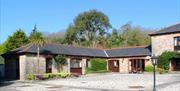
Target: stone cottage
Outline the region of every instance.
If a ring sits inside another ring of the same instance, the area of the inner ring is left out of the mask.
[[[175,51],[180,52],[180,23],[173,25],[166,28],[162,29],[159,31],[155,32],[151,34],[150,33],[151,38],[152,54],[155,54],[157,56],[161,55],[163,52],[168,51]],[[180,72],[180,59],[174,59],[170,64],[171,67],[170,68],[171,71],[177,71],[179,70]]]
[[[102,58],[106,59],[107,63],[107,70],[114,72],[127,73],[132,73],[143,72],[145,68],[146,65],[151,65],[150,56],[153,54],[157,55],[155,56],[161,55],[162,52],[167,51],[180,51],[180,24],[177,24],[163,29],[154,33],[150,34],[152,42],[151,41],[151,46],[140,46],[123,48],[109,49],[102,49],[84,48],[71,46],[67,45],[53,44],[45,44],[44,46],[40,47],[40,57],[38,62],[37,56],[37,48],[35,45],[31,44],[26,45],[11,51],[2,55],[5,59],[5,75],[7,78],[11,78],[23,80],[25,79],[26,74],[46,73],[57,73],[57,65],[55,61],[54,60],[54,56],[59,55],[65,55],[66,57],[66,65],[63,66],[63,71],[65,72],[72,73],[76,73],[84,75],[86,73],[85,71],[86,67],[90,66],[90,59],[93,58]],[[175,59],[170,63],[171,69],[169,70],[175,71],[180,69],[180,59]]]
[[[36,46],[32,44],[27,44],[29,45],[23,46],[5,54],[4,53],[5,60],[6,58],[5,65],[5,74],[7,78],[11,78],[24,80],[26,75],[26,74],[43,73],[55,73],[57,72],[57,68],[56,63],[54,60],[54,56],[59,55],[65,55],[66,57],[66,64],[63,68],[65,72],[72,73],[85,74],[85,70],[90,64],[89,60],[92,58],[103,58],[107,60],[107,69],[113,72],[117,72],[126,73],[133,72],[144,71],[145,65],[150,64],[150,63],[149,59],[145,59],[148,58],[146,57],[151,55],[150,48],[149,46],[145,46],[128,48],[124,48],[105,50],[99,49],[85,48],[75,47],[66,45],[52,44],[47,44],[41,47],[40,50],[40,54],[39,61],[37,61],[37,48]],[[39,73],[37,69],[41,70],[39,71]]]

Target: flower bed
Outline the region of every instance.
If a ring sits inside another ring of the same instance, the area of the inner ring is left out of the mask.
[[[42,80],[49,79],[62,78],[70,77],[72,75],[69,73],[62,72],[60,73],[52,73],[38,74],[27,74],[26,77],[27,80]]]

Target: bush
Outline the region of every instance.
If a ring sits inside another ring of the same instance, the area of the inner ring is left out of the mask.
[[[166,70],[165,70],[161,68],[157,68],[156,71],[157,72],[160,74],[166,73]]]
[[[92,68],[86,68],[86,72],[87,74],[92,73],[101,73],[110,72],[106,70],[104,70],[94,71],[90,69]]]
[[[1,55],[0,57],[0,64],[6,64],[4,63],[4,59]]]
[[[27,74],[26,77],[27,80],[35,80],[35,76],[32,74]]]
[[[145,68],[145,72],[153,72],[153,66],[151,65],[147,65]]]
[[[107,63],[105,59],[95,58],[90,60],[91,64],[91,68],[90,69],[94,71],[107,70]]]
[[[107,69],[107,63],[105,59],[95,58],[90,60],[91,64],[91,67],[90,68],[86,68],[86,73],[101,73],[108,72]]]
[[[65,78],[71,75],[68,73],[62,72],[64,73],[60,73],[60,77],[63,78]]]
[[[166,69],[164,70],[169,70],[169,65],[170,61],[174,58],[180,58],[180,53],[174,52],[170,52],[166,51],[164,52],[158,57],[157,66],[159,68]]]
[[[50,78],[50,74],[48,72],[47,74],[43,74],[43,79],[49,79]]]
[[[28,74],[26,77],[27,80],[43,80],[47,79],[60,78],[65,78],[71,76],[71,74],[69,73],[63,72],[61,73],[52,73],[38,74]]]

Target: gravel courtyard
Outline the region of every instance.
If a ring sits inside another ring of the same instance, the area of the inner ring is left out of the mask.
[[[96,74],[78,77],[79,78],[71,78],[54,80],[38,81],[32,81],[34,82],[27,81],[23,82],[21,81],[7,82],[3,83],[6,85],[0,87],[0,91],[152,91],[152,85],[153,81],[152,74],[129,74],[111,73],[107,73],[105,74]],[[167,74],[159,75],[158,73],[157,78],[157,90],[160,91],[180,91],[180,74]]]

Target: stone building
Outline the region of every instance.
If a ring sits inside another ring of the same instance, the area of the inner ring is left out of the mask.
[[[145,66],[150,65],[151,65],[150,56],[153,54],[157,55],[155,56],[161,55],[162,52],[167,51],[180,51],[180,24],[177,24],[163,29],[154,33],[150,34],[152,42],[151,41],[151,46],[128,47],[126,48],[107,49],[107,50],[103,49],[83,48],[66,45],[52,44],[45,44],[44,46],[40,47],[40,56],[41,57],[37,58],[37,48],[35,45],[31,44],[26,45],[11,51],[2,55],[5,59],[5,75],[7,78],[11,78],[23,80],[25,79],[26,74],[48,73],[57,73],[58,71],[57,65],[54,59],[55,55],[65,55],[66,59],[66,63],[63,67],[64,72],[80,74],[84,75],[86,70],[85,70],[90,64],[90,59],[93,58],[101,58],[106,59],[107,63],[107,70],[114,72],[127,73],[134,73],[143,72],[145,68]],[[169,70],[175,71],[180,69],[180,59],[175,59],[170,63],[171,69]]]
[[[145,67],[145,65],[150,64],[149,58],[148,60],[146,56],[150,56],[151,54],[149,47],[150,46],[146,46],[127,48],[123,48],[107,50],[100,49],[84,48],[76,47],[65,45],[51,44],[47,44],[41,47],[40,48],[40,56],[38,60],[37,57],[37,48],[35,45],[29,44],[21,47],[11,51],[3,55],[5,59],[5,74],[7,78],[11,78],[23,80],[25,79],[26,74],[48,73],[57,73],[57,65],[55,61],[54,60],[54,56],[59,55],[65,55],[66,57],[66,65],[63,66],[63,71],[66,72],[71,73],[86,74],[85,70],[90,64],[89,60],[92,58],[103,58],[107,60],[107,68],[109,71],[116,72],[126,73],[135,72],[143,72]]]
[[[152,54],[153,54],[157,56],[161,55],[163,52],[168,51],[175,51],[180,52],[180,23],[178,24],[176,24],[160,30],[160,31],[155,32],[151,34],[150,33],[151,39],[151,44]],[[170,66],[171,66],[170,69],[172,71],[180,70],[180,59],[175,59],[171,61]]]

